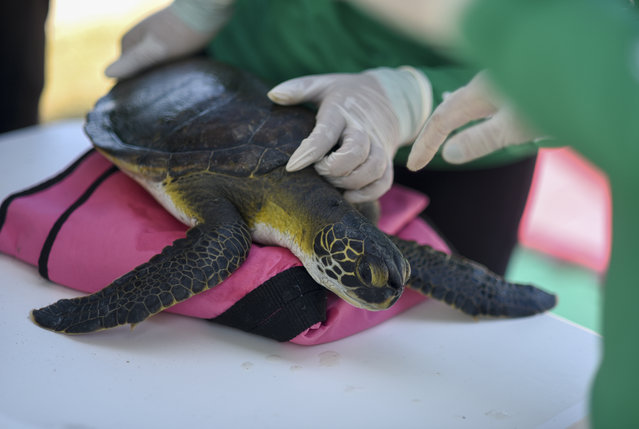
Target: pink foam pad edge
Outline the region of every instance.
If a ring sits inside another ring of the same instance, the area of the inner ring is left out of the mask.
[[[6,214],[5,221],[0,232],[0,251],[14,256],[33,265],[37,265],[43,243],[55,222],[88,186],[96,178],[109,169],[112,165],[102,157],[97,155],[91,155],[79,164],[73,174],[67,176],[55,185],[30,195],[23,196],[12,201]]]
[[[603,172],[570,148],[540,150],[528,203],[519,229],[519,239],[522,245],[545,253],[560,259],[587,267],[599,273],[605,272],[609,263],[611,244],[611,224],[612,220],[611,195],[608,179]]]

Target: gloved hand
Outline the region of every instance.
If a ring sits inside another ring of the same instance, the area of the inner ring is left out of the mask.
[[[104,70],[107,76],[117,78],[127,78],[148,67],[173,59],[194,53],[203,48],[219,31],[231,16],[234,0],[175,0],[172,4],[148,17],[136,25],[125,34],[121,41],[121,56]]]
[[[407,167],[412,170],[422,169],[431,160],[450,133],[469,122],[480,119],[486,120],[469,127],[449,138],[444,145],[442,155],[445,160],[454,164],[465,163],[510,145],[522,144],[534,140],[538,135],[521,122],[513,110],[500,100],[490,88],[486,75],[482,72],[475,76],[466,86],[462,87],[445,97],[443,102],[435,109],[416,139],[408,158]]]
[[[335,186],[346,189],[343,197],[352,202],[362,202],[377,199],[390,188],[393,178],[393,158],[399,146],[411,143],[432,109],[432,91],[430,83],[422,73],[410,67],[403,67],[398,69],[380,68],[353,74],[329,74],[309,76],[292,79],[276,86],[267,94],[273,102],[285,105],[313,102],[318,105],[315,127],[291,157],[286,167],[287,171],[296,171],[315,163],[315,170]],[[335,150],[329,153],[337,145]]]

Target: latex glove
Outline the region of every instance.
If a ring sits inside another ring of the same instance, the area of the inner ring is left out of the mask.
[[[286,167],[287,171],[297,171],[315,163],[315,170],[335,186],[346,189],[344,196],[347,200],[357,203],[376,199],[389,190],[393,179],[393,157],[400,146],[412,142],[432,108],[432,90],[429,82],[422,73],[410,67],[403,67],[398,69],[380,68],[354,74],[326,74],[296,78],[277,85],[268,94],[272,101],[285,105],[311,102],[319,105],[314,129],[293,154]]]
[[[121,56],[104,70],[107,76],[117,78],[125,78],[131,76],[144,69],[163,62],[192,54],[200,50],[212,39],[228,20],[232,13],[232,7],[235,0],[175,0],[171,5],[151,15],[136,25],[125,34],[121,41]]]
[[[444,145],[442,155],[446,161],[455,164],[465,163],[510,145],[517,145],[535,140],[539,136],[519,119],[512,109],[499,99],[489,85],[486,75],[482,72],[475,76],[466,86],[462,87],[445,97],[443,101],[434,111],[415,140],[407,161],[407,167],[412,170],[423,168],[433,157],[450,134],[460,127],[481,118],[486,120],[469,127],[449,138]]]

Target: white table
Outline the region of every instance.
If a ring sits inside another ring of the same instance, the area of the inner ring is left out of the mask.
[[[84,336],[64,336],[37,328],[28,318],[29,310],[78,293],[39,278],[35,268],[0,254],[0,428],[119,428],[142,427],[165,428],[478,428],[565,428],[583,420],[587,413],[588,391],[599,360],[600,338],[594,333],[549,314],[518,320],[481,320],[477,322],[435,301],[428,301],[377,327],[341,341],[313,347],[283,344],[210,323],[173,314],[161,314],[137,326],[133,332],[126,327]],[[78,120],[18,131],[0,136],[0,199],[53,175],[90,146]]]

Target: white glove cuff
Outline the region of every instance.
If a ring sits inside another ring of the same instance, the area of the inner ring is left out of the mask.
[[[231,16],[233,7],[235,0],[174,0],[169,7],[187,26],[196,31],[207,34],[215,32],[225,24]]]
[[[433,104],[431,84],[425,75],[413,67],[403,66],[397,69],[383,68],[372,69],[365,72],[375,77],[391,102],[393,108],[398,118],[400,134],[400,145],[408,144],[413,141],[431,113]]]

